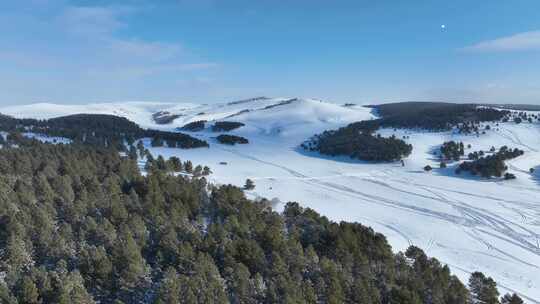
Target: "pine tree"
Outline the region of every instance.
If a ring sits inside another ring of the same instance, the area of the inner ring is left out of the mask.
[[[255,188],[255,184],[254,183],[251,179],[247,179],[245,183],[244,188],[246,190],[253,190]]]
[[[496,287],[496,283],[489,277],[485,277],[483,273],[479,272],[475,272],[471,274],[469,281],[469,287],[471,294],[471,302],[474,304],[499,304],[498,296],[499,294]]]
[[[137,143],[137,149],[139,152],[139,156],[142,157],[144,156],[145,152],[145,147],[143,142],[141,141],[143,140],[139,140]]]
[[[163,278],[161,281],[156,300],[155,300],[154,304],[172,304],[181,303],[180,292],[180,286],[177,271],[173,268],[168,268],[165,273]]]
[[[181,160],[177,157],[172,156],[169,160],[168,160],[170,168],[175,172],[179,172],[182,171],[182,164]]]
[[[21,303],[31,304],[35,304],[39,303],[39,293],[37,288],[35,284],[29,276],[23,276],[22,280],[18,289],[18,299],[19,299]]]
[[[158,136],[157,136],[153,138],[151,142],[151,146],[154,147],[161,147],[165,144],[164,143],[162,138]]]
[[[72,303],[89,304],[94,304],[95,302],[87,291],[84,285],[84,281],[82,277],[79,272],[73,272],[66,276],[62,283],[60,294],[57,303],[60,304],[68,304]]]
[[[0,283],[0,303],[7,304],[17,304],[17,300],[16,299],[11,293],[9,289],[4,283]],[[0,138],[2,137],[1,135]]]
[[[186,172],[187,173],[192,173],[193,171],[193,166],[192,162],[188,160],[184,164],[184,169]]]
[[[128,154],[129,158],[133,160],[137,160],[138,157],[137,152],[137,148],[131,145],[129,149],[129,153]]]
[[[208,176],[208,175],[212,174],[212,172],[211,170],[208,166],[204,166],[203,168],[202,175],[204,176]]]
[[[141,253],[140,249],[133,238],[130,232],[124,231],[118,240],[114,248],[115,262],[114,264],[115,268],[115,272],[119,274],[119,280],[118,282],[121,288],[128,289],[134,288],[146,273],[146,265]]]
[[[524,302],[517,294],[513,293],[512,295],[508,294],[506,294],[502,297],[501,302],[501,304],[523,304]]]
[[[229,288],[229,296],[232,304],[250,303],[254,302],[251,297],[250,274],[249,270],[244,264],[240,263],[235,263],[232,268],[228,268],[229,276],[227,281]]]

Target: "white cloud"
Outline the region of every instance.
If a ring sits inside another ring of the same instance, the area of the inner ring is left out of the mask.
[[[178,44],[155,42],[151,42],[139,40],[113,39],[109,39],[109,49],[122,55],[145,58],[152,61],[162,61],[170,59],[180,54],[182,47]]]
[[[194,55],[189,53],[181,44],[168,42],[150,41],[138,38],[125,37],[125,33],[129,33],[129,23],[126,21],[140,10],[136,7],[123,6],[91,7],[70,6],[65,9],[59,19],[64,27],[66,33],[74,36],[75,41],[84,45],[83,53],[87,54],[85,70],[86,74],[95,77],[132,79],[172,72],[185,72],[211,69],[217,66],[217,64],[201,60]],[[118,34],[120,30],[124,30],[123,36]]]
[[[464,51],[477,52],[502,52],[519,51],[536,50],[540,50],[540,30],[536,31],[531,31],[520,33],[505,37],[503,37],[492,40],[483,41],[473,45],[463,48]]]
[[[220,66],[214,63],[188,63],[186,64],[171,64],[149,65],[124,65],[112,67],[92,67],[87,70],[87,75],[94,78],[104,78],[102,77],[113,78],[118,80],[125,79],[133,79],[167,73],[183,73],[201,71],[215,68]]]
[[[109,34],[127,25],[120,20],[120,15],[126,12],[124,7],[123,9],[107,7],[89,7],[73,6],[71,7],[67,7],[60,17],[60,21],[68,32],[79,35],[100,35]]]
[[[19,14],[3,24],[11,24],[19,30],[19,36],[29,39],[10,40],[6,39],[0,52],[0,81],[3,85],[0,102],[33,102],[40,100],[75,102],[104,99],[157,98],[169,99],[198,90],[202,85],[209,86],[211,81],[202,81],[202,79],[211,79],[218,73],[220,65],[201,56],[180,42],[157,40],[148,36],[142,36],[131,28],[131,23],[147,6],[67,6],[63,0],[46,0],[57,1],[53,9],[43,3],[47,10],[37,13],[33,10]],[[188,85],[180,89],[177,82],[179,78],[199,86],[194,89]]]

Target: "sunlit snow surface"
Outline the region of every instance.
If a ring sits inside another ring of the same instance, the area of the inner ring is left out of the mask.
[[[498,127],[494,126],[484,135],[461,135],[450,132],[407,131],[386,129],[379,132],[383,135],[409,136],[407,141],[414,145],[413,153],[405,161],[404,167],[399,163],[373,164],[342,158],[331,158],[301,151],[297,146],[313,134],[343,126],[351,122],[373,118],[370,109],[358,106],[349,107],[312,100],[257,99],[233,104],[206,105],[142,103],[102,104],[79,106],[38,105],[0,109],[0,112],[16,116],[45,118],[78,113],[108,113],[126,117],[144,126],[172,130],[194,120],[226,120],[244,122],[246,126],[231,132],[249,139],[249,145],[226,146],[215,142],[217,134],[208,130],[189,134],[208,140],[211,147],[189,150],[162,148],[151,148],[152,153],[173,156],[210,166],[215,173],[209,178],[216,183],[243,185],[247,177],[255,180],[256,189],[247,193],[252,197],[277,198],[280,202],[296,201],[307,207],[311,207],[332,220],[356,221],[372,227],[385,235],[395,250],[403,250],[413,243],[446,264],[465,282],[470,272],[479,270],[498,281],[501,294],[512,290],[524,296],[529,303],[540,303],[540,123],[501,123]],[[518,179],[509,181],[480,179],[466,174],[457,176],[453,174],[455,164],[449,164],[449,168],[426,173],[421,169],[428,164],[438,169],[438,161],[431,152],[447,140],[461,141],[472,146],[466,153],[504,145],[525,150],[525,155],[506,162],[510,172],[516,175]],[[150,116],[157,111],[168,111],[182,116],[169,125],[155,125]],[[537,167],[536,173],[530,174],[528,169]],[[281,209],[284,203],[279,203],[276,208]]]

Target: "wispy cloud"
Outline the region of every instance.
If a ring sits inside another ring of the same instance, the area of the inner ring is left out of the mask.
[[[128,66],[124,65],[117,67],[92,67],[87,70],[87,74],[92,77],[98,78],[106,76],[107,77],[112,77],[118,79],[130,79],[150,76],[168,73],[174,73],[193,72],[206,70],[215,68],[219,66],[218,64],[210,63],[189,63],[185,64],[176,64],[146,65],[134,65]]]
[[[491,40],[483,41],[467,47],[463,48],[464,51],[475,52],[502,52],[521,51],[540,50],[540,30],[532,31],[524,32],[512,35]]]
[[[94,71],[116,70],[118,76],[122,74],[141,77],[158,74],[162,72],[207,70],[216,67],[217,64],[194,59],[180,43],[153,41],[137,38],[132,38],[119,35],[120,31],[125,30],[129,32],[129,24],[127,20],[139,11],[137,7],[125,6],[72,6],[66,8],[59,19],[68,33],[80,39],[100,58],[101,62],[93,62],[93,66],[88,69]]]
[[[37,13],[24,11],[18,15],[26,18],[12,18],[12,22],[17,25],[25,39],[15,39],[16,43],[4,43],[0,53],[0,81],[3,85],[3,93],[0,97],[0,102],[32,102],[37,100],[72,101],[108,99],[152,98],[172,98],[193,90],[188,86],[180,88],[178,82],[182,80],[195,86],[200,90],[202,86],[211,86],[211,80],[220,70],[221,65],[198,54],[181,41],[162,40],[153,36],[142,35],[132,29],[132,24],[148,7],[137,4],[130,5],[76,6],[67,4],[64,0],[36,0],[42,4],[34,4],[33,8],[43,8]],[[26,90],[27,83],[32,83],[32,90]],[[54,10],[47,3],[55,1]],[[0,13],[0,17],[7,15]]]
[[[104,35],[109,34],[127,25],[120,20],[120,16],[128,12],[128,8],[98,7],[76,6],[66,7],[63,13],[59,16],[59,20],[70,33],[81,35]]]
[[[108,44],[110,50],[125,56],[129,56],[145,58],[151,61],[162,61],[170,59],[180,54],[182,50],[181,45],[174,43],[153,42],[136,39],[131,40],[123,39],[109,39]]]

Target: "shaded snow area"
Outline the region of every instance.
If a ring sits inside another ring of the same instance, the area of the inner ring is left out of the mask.
[[[373,118],[370,109],[358,106],[349,107],[312,100],[259,98],[235,103],[212,105],[129,104],[125,105],[104,106],[101,113],[121,109],[130,113],[123,115],[146,127],[157,127],[151,117],[155,110],[182,115],[171,124],[158,127],[172,130],[195,120],[208,120],[206,130],[187,133],[208,141],[211,147],[189,150],[148,147],[155,155],[174,156],[211,167],[213,173],[209,179],[216,183],[242,186],[248,177],[255,182],[256,188],[246,193],[252,198],[263,197],[275,200],[277,210],[283,208],[283,202],[296,201],[306,207],[310,207],[333,220],[355,221],[370,226],[387,237],[394,250],[404,250],[410,245],[419,246],[428,254],[447,264],[466,284],[470,272],[481,271],[498,281],[501,294],[509,291],[518,292],[529,303],[540,303],[540,123],[502,123],[481,135],[461,135],[454,132],[433,132],[385,129],[378,132],[385,136],[395,135],[414,145],[413,153],[405,160],[405,167],[398,163],[375,164],[352,160],[346,157],[332,158],[298,149],[301,143],[316,133],[346,125],[351,122]],[[483,179],[463,173],[459,175],[454,174],[455,163],[450,163],[446,169],[438,169],[440,163],[434,153],[442,143],[449,140],[460,141],[472,147],[465,150],[465,154],[480,150],[488,151],[493,145],[497,149],[503,145],[524,150],[524,155],[506,162],[510,172],[517,176],[516,180]],[[249,144],[230,146],[220,144],[214,139],[219,134],[209,130],[213,120],[239,121],[247,125],[228,133],[249,138]],[[31,108],[12,107],[3,113],[29,117],[41,116],[44,111],[33,116]],[[424,172],[422,168],[428,164],[435,168],[432,172]],[[62,115],[71,113],[61,105]],[[83,105],[77,111],[87,111]],[[538,168],[531,174],[529,168]]]

